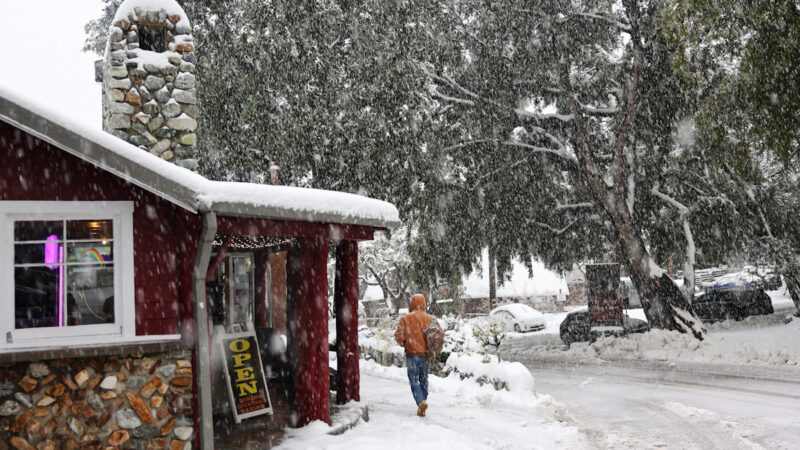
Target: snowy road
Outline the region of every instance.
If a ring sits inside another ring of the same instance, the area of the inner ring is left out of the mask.
[[[800,437],[800,383],[769,381],[658,371],[637,367],[577,365],[567,366],[537,363],[529,365],[536,378],[536,392],[550,395],[567,406],[567,412],[579,427],[592,447],[599,448],[763,449],[783,449],[798,448]]]

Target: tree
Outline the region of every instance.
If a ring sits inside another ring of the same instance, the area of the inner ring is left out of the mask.
[[[800,74],[800,5],[792,1],[754,1],[726,0],[712,3],[676,0],[666,9],[662,32],[673,46],[673,63],[689,83],[709,93],[703,99],[697,118],[701,140],[714,160],[735,182],[741,193],[738,205],[743,217],[750,218],[743,230],[749,241],[743,252],[752,260],[777,266],[782,273],[794,302],[800,314],[800,243],[795,222],[787,217],[796,211],[797,173],[792,164],[800,155],[800,93],[793,87]]]
[[[693,314],[688,299],[652,264],[643,230],[635,218],[637,186],[641,174],[639,158],[648,157],[635,144],[637,136],[637,114],[643,101],[648,109],[657,99],[642,97],[642,73],[654,56],[655,20],[660,4],[654,1],[646,5],[626,0],[618,10],[612,2],[550,2],[533,6],[515,1],[487,5],[477,2],[462,2],[453,26],[458,33],[456,49],[463,59],[459,64],[431,64],[427,72],[434,86],[433,96],[448,107],[452,116],[473,115],[488,117],[488,122],[502,116],[522,129],[499,125],[497,134],[472,133],[456,146],[470,149],[470,158],[492,153],[480,151],[480,145],[489,144],[495,149],[521,148],[537,162],[534,177],[539,177],[542,187],[535,202],[525,202],[519,213],[528,215],[528,220],[508,220],[519,230],[519,223],[532,222],[559,236],[574,226],[601,229],[614,255],[629,268],[634,283],[643,296],[645,313],[653,326],[686,331],[702,338],[701,322]],[[568,261],[576,256],[557,248],[564,239],[537,247],[534,255],[552,261],[556,255]],[[509,73],[498,92],[498,84],[475,75],[485,67],[505,66]],[[505,210],[504,219],[515,218]]]
[[[379,235],[372,241],[361,244],[359,254],[359,278],[367,284],[380,286],[388,307],[394,314],[398,314],[398,309],[408,304],[411,297],[412,282],[411,277],[411,259],[408,253],[407,246],[408,233],[405,226],[393,231],[390,236]]]
[[[499,348],[506,337],[511,330],[509,322],[498,317],[491,316],[476,318],[473,322],[473,335],[485,350],[489,347],[493,347],[495,356],[496,354],[499,362]]]
[[[359,193],[393,201],[405,215],[418,172],[428,170],[421,155],[428,121],[428,101],[423,95],[425,79],[411,59],[424,51],[419,36],[425,31],[408,25],[425,10],[416,1],[398,4],[374,0],[350,1],[261,1],[253,0],[208,2],[183,0],[182,5],[191,19],[196,42],[200,137],[197,146],[200,151],[200,172],[214,179],[261,182],[269,179],[269,166],[276,162],[281,168],[281,183]],[[107,0],[103,16],[87,25],[89,36],[86,49],[98,52],[104,48],[107,29],[120,0]]]
[[[711,90],[699,111],[697,122],[709,148],[729,161],[736,157],[737,169],[746,172],[751,166],[750,154],[753,149],[759,153],[774,152],[785,162],[800,155],[800,94],[793,84],[800,76],[800,5],[791,0],[767,1],[724,0],[713,2],[674,0],[665,11],[663,33],[674,46],[673,58],[676,68],[689,80]]]

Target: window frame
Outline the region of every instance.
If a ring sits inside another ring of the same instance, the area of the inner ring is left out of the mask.
[[[136,337],[135,312],[133,244],[133,217],[134,205],[132,201],[0,201],[0,297],[7,300],[0,302],[0,349],[74,345],[97,342],[100,337],[105,342],[122,341]],[[27,220],[112,220],[114,263],[114,323],[81,325],[67,327],[51,327],[15,329],[14,234],[14,222]]]

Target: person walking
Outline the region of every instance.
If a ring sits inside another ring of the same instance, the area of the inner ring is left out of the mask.
[[[420,294],[414,294],[411,299],[408,314],[404,315],[399,321],[395,336],[397,343],[405,349],[407,372],[413,397],[418,407],[417,416],[424,417],[428,406],[427,402],[428,390],[428,373],[429,365],[426,355],[426,341],[424,331],[431,323],[433,318],[425,312],[426,305],[424,296]]]

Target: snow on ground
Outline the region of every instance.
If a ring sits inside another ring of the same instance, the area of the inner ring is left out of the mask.
[[[684,361],[741,365],[780,366],[800,369],[800,320],[792,320],[786,316],[795,310],[791,299],[783,290],[769,291],[776,314],[761,316],[752,316],[740,321],[729,320],[706,325],[708,332],[705,341],[699,341],[683,333],[652,329],[649,333],[634,334],[622,339],[608,337],[599,339],[594,343],[575,343],[566,351],[560,340],[537,338],[534,333],[518,334],[509,337],[511,344],[510,355],[524,355],[548,358],[561,358],[572,361],[611,360],[650,360],[672,362]],[[547,314],[548,327],[539,334],[558,334],[558,324],[567,313]],[[641,308],[626,311],[630,317],[646,320]]]
[[[451,353],[448,358],[446,364],[462,374],[469,374],[475,379],[485,377],[489,379],[500,380],[504,381],[510,390],[520,392],[524,392],[533,391],[534,385],[534,379],[530,371],[522,364],[518,362],[506,361],[499,361],[495,355],[464,354],[456,353]]]
[[[430,376],[429,409],[425,418],[418,418],[404,368],[384,367],[370,361],[361,360],[361,402],[369,405],[369,422],[362,423],[340,436],[326,435],[332,429],[324,423],[316,422],[304,428],[288,431],[286,440],[276,448],[285,450],[294,449],[431,449],[525,449],[588,448],[584,438],[566,415],[562,406],[549,396],[536,394],[531,391],[497,391],[488,386],[480,386],[472,380],[460,380],[455,374],[445,378]]]

